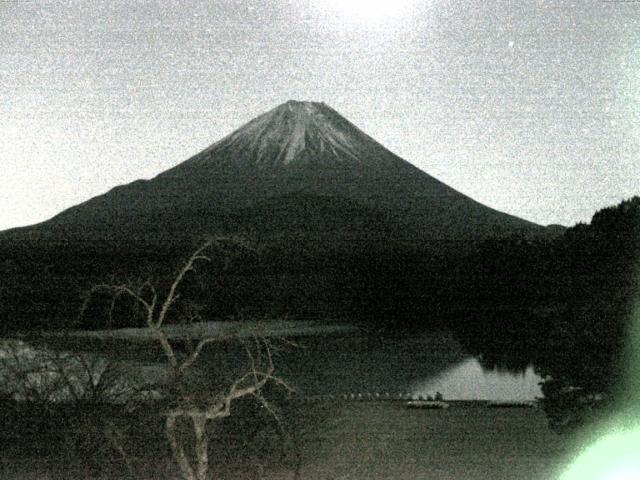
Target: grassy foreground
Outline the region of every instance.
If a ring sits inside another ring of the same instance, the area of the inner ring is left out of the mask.
[[[317,437],[307,438],[304,444],[302,478],[333,479],[402,479],[420,480],[543,479],[553,479],[567,454],[566,439],[555,434],[549,430],[543,413],[537,409],[518,408],[495,409],[478,406],[453,407],[445,410],[419,410],[407,409],[403,402],[345,402],[337,409],[335,417],[328,422]]]
[[[370,402],[343,401],[314,404],[295,402],[294,421],[284,420],[294,432],[296,453],[284,455],[272,438],[260,444],[260,434],[252,421],[246,422],[236,419],[234,424],[212,432],[212,443],[217,446],[212,463],[214,478],[237,479],[339,479],[484,480],[553,479],[567,459],[567,439],[550,432],[543,412],[535,408],[487,408],[480,405],[453,406],[445,410],[406,409],[405,403],[392,401]],[[88,468],[87,459],[73,458],[67,450],[69,439],[60,434],[57,444],[43,432],[28,432],[29,444],[9,446],[5,429],[0,464],[0,478],[11,479],[106,478],[177,478],[159,430],[147,421],[142,431],[150,437],[134,439],[127,448],[144,447],[148,466],[140,470],[141,474],[133,477],[116,453],[104,452],[104,468]],[[234,429],[247,433],[246,438],[225,438],[225,433]],[[97,446],[88,445],[88,452],[94,451]]]

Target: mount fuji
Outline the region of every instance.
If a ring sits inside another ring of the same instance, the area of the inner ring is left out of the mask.
[[[132,274],[135,268],[185,256],[205,234],[233,234],[245,237],[270,251],[269,273],[282,276],[294,263],[296,271],[316,272],[324,268],[322,259],[330,256],[338,265],[343,257],[397,249],[398,244],[421,250],[461,252],[483,239],[517,233],[529,236],[548,235],[546,228],[485,206],[441,182],[389,151],[324,103],[289,101],[263,114],[191,158],[149,180],[140,180],[118,187],[64,211],[46,222],[0,233],[0,252],[20,273],[23,294],[41,298],[27,303],[43,306],[39,315],[44,317],[60,299],[51,293],[51,284],[75,294],[104,277]],[[53,277],[44,281],[42,271]]]
[[[389,151],[331,108],[322,103],[289,101],[258,117],[193,157],[150,180],[141,180],[119,187],[63,212],[47,222],[24,230],[38,236],[56,232],[72,238],[102,241],[109,237],[141,239],[161,235],[156,241],[220,231],[246,231],[286,229],[282,221],[288,220],[297,228],[303,222],[304,210],[361,209],[364,216],[387,220],[385,225],[373,224],[370,228],[391,229],[396,238],[460,244],[489,236],[498,236],[516,232],[528,234],[541,233],[544,228],[530,222],[489,208],[451,188]],[[341,223],[348,234],[349,222],[357,219],[336,217],[333,210],[326,219]],[[280,218],[280,224],[271,224],[274,218]],[[258,219],[251,211],[260,213]]]

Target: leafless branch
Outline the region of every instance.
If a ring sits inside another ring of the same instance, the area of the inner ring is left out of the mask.
[[[155,328],[160,328],[164,323],[167,313],[172,305],[180,297],[176,292],[183,280],[186,274],[194,269],[194,264],[198,261],[205,261],[209,262],[212,260],[207,256],[203,255],[203,252],[209,248],[217,240],[209,239],[193,253],[186,263],[179,272],[170,287],[169,293],[162,304],[158,317],[155,323]]]
[[[183,374],[185,372],[197,361],[198,357],[205,346],[214,343],[222,342],[234,338],[231,336],[223,336],[221,337],[211,337],[200,340],[193,351],[191,353],[180,365],[178,369],[179,373]]]

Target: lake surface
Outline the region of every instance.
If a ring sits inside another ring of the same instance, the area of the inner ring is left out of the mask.
[[[287,338],[295,343],[274,341],[274,357],[277,373],[302,395],[324,395],[352,393],[409,394],[415,398],[432,396],[439,392],[447,399],[510,401],[529,401],[541,396],[539,378],[530,367],[523,375],[484,370],[476,359],[469,357],[451,334],[444,332],[415,335],[387,335],[371,333],[366,334],[353,329],[304,325],[300,325],[287,331]],[[56,337],[57,348],[88,352],[98,352],[101,357],[129,361],[138,371],[135,377],[155,376],[162,365],[162,357],[156,348],[140,348],[140,341],[150,341],[138,332],[129,330],[130,336],[124,331],[115,332],[101,348],[96,349],[97,335],[82,333],[61,344]],[[244,348],[239,342],[212,345],[202,353],[199,364],[203,374],[215,376],[220,372],[241,372],[246,366],[247,359]],[[34,358],[34,353],[44,346],[32,347],[24,343],[16,350],[16,341],[0,340],[0,367],[19,352],[25,358]],[[283,336],[283,324],[275,328],[279,336]]]
[[[352,393],[409,394],[414,398],[432,396],[439,392],[447,399],[505,401],[531,401],[542,396],[539,384],[541,378],[535,374],[532,367],[521,373],[513,373],[483,369],[477,359],[466,354],[453,336],[445,332],[409,337],[401,336],[386,337],[350,336],[313,337],[300,341],[301,348],[287,353],[278,364],[282,375],[301,391],[311,395],[319,395]]]

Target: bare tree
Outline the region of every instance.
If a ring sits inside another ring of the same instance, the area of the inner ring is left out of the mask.
[[[279,385],[291,392],[290,387],[281,379],[276,376],[270,340],[263,336],[252,335],[242,339],[238,334],[208,335],[198,338],[186,353],[181,351],[166,330],[168,316],[181,297],[179,290],[187,275],[194,271],[198,263],[212,261],[206,252],[214,248],[224,252],[226,243],[239,244],[235,238],[216,237],[208,240],[191,255],[173,279],[165,295],[160,295],[154,285],[149,281],[142,283],[136,288],[129,285],[112,285],[104,284],[93,286],[82,309],[84,310],[93,293],[107,292],[111,295],[111,313],[120,297],[130,297],[141,310],[147,327],[162,349],[166,363],[168,375],[164,388],[165,401],[162,414],[165,418],[164,428],[173,456],[184,480],[205,480],[209,478],[209,444],[207,434],[207,423],[230,416],[233,403],[243,397],[254,397],[279,422],[276,411],[261,392],[268,383]],[[229,341],[234,339],[242,341],[248,360],[249,368],[221,391],[194,391],[189,384],[189,375],[207,344]],[[195,459],[190,459],[177,427],[177,422],[182,419],[191,424],[195,440]]]

